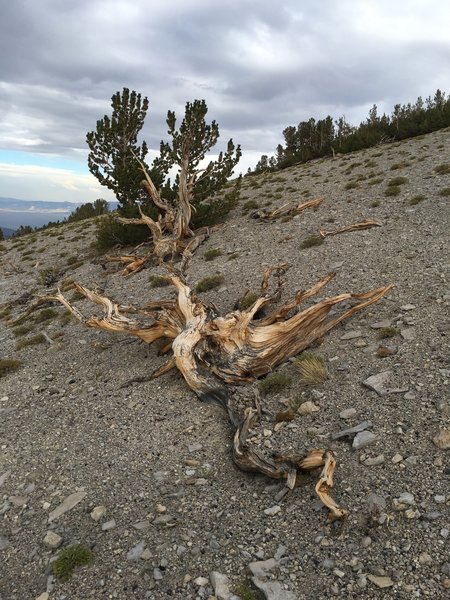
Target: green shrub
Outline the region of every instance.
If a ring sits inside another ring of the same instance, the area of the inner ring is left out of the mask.
[[[355,182],[350,182],[345,185],[345,189],[348,190],[355,189],[359,187],[357,183]]]
[[[303,241],[300,245],[301,250],[302,249],[306,249],[308,248],[322,245],[324,243],[324,239],[323,237],[319,235],[314,235],[316,236],[311,236]]]
[[[20,325],[12,329],[12,332],[15,337],[20,337],[27,334],[28,333],[33,330],[34,326],[35,325],[29,324],[27,325]]]
[[[401,161],[401,162],[393,164],[390,168],[390,170],[396,170],[406,168],[410,163],[406,161]]]
[[[192,217],[191,225],[193,229],[212,226],[223,222],[232,209],[236,208],[239,202],[240,194],[240,179],[238,179],[231,190],[223,195],[221,194],[214,196],[208,200],[196,205],[195,212]]]
[[[75,544],[64,549],[60,552],[57,558],[52,565],[53,572],[57,579],[62,582],[68,581],[71,577],[75,568],[75,567],[89,564],[92,559],[92,553],[90,549],[80,544]]]
[[[21,365],[22,364],[20,360],[10,359],[0,359],[0,378],[4,377],[9,373],[11,373],[17,370]]]
[[[205,252],[204,257],[205,261],[211,261],[216,258],[222,255],[223,253],[221,249],[219,248],[214,248],[216,249],[211,249]]]
[[[450,196],[450,188],[444,188],[440,190],[439,195],[443,197],[447,197]]]
[[[42,284],[48,287],[55,283],[59,277],[60,273],[59,269],[56,267],[49,267],[42,269],[39,273],[39,279]]]
[[[265,395],[272,393],[277,393],[281,391],[287,387],[292,383],[292,377],[286,373],[280,373],[269,374],[264,380],[260,381],[258,386],[261,392]]]
[[[248,200],[242,205],[243,212],[247,212],[250,210],[257,209],[259,206],[256,200]]]
[[[224,281],[224,277],[221,275],[214,275],[203,278],[200,282],[197,283],[196,290],[198,292],[203,292],[208,291],[217,287],[221,285]]]

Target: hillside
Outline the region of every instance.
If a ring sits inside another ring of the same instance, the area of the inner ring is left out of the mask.
[[[450,482],[449,441],[450,323],[449,259],[450,129],[425,136],[244,179],[239,207],[196,253],[187,276],[192,287],[207,275],[222,274],[224,283],[203,295],[225,314],[247,290],[258,290],[263,267],[280,262],[291,263],[282,297],[289,298],[333,270],[338,273],[320,297],[347,292],[363,292],[392,283],[396,286],[386,297],[330,332],[312,351],[325,359],[329,379],[317,386],[304,387],[292,361],[277,370],[290,376],[288,386],[262,395],[262,416],[252,438],[262,449],[300,454],[311,447],[333,449],[338,463],[333,496],[350,511],[345,523],[330,523],[314,493],[315,475],[290,492],[282,483],[238,471],[231,461],[232,430],[220,407],[201,404],[175,370],[153,381],[147,376],[164,362],[155,349],[135,340],[84,328],[66,315],[61,306],[31,314],[18,331],[8,327],[8,321],[22,313],[35,293],[44,294],[75,279],[125,304],[141,305],[172,293],[166,288],[151,288],[150,277],[163,271],[147,269],[128,279],[118,274],[116,265],[96,256],[90,244],[94,238],[95,222],[75,223],[0,243],[0,358],[21,360],[20,369],[0,377],[0,513],[0,599],[205,599],[213,596],[212,570],[227,576],[231,596],[216,590],[217,598],[259,598],[249,582],[253,572],[270,600],[353,598],[447,598],[450,590],[449,532]],[[93,559],[64,584],[53,579],[51,564],[59,549],[77,543],[92,549]],[[293,218],[263,223],[251,217],[255,207],[276,208],[287,202],[323,197],[324,203]],[[323,229],[339,228],[366,219],[379,220],[381,227],[327,237],[321,245],[302,248],[303,242]],[[275,416],[292,401],[314,403],[291,422],[276,423]],[[352,447],[354,434],[332,435],[365,422],[370,433],[360,450]],[[235,392],[250,403],[258,384],[247,384]],[[52,513],[68,496],[76,504],[59,517]],[[92,314],[88,302],[67,291],[83,314]],[[375,375],[377,392],[362,383]],[[213,261],[205,260],[206,251],[220,249]]]

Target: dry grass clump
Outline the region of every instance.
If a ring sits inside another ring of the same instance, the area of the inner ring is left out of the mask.
[[[443,197],[447,197],[450,196],[450,188],[444,188],[440,190],[439,195]]]
[[[449,174],[450,172],[450,164],[442,164],[435,167],[434,170],[437,174]]]
[[[287,387],[292,383],[292,377],[286,373],[279,372],[268,375],[265,379],[260,382],[258,386],[260,391],[265,395],[273,393],[277,393],[283,390]]]
[[[13,359],[0,359],[0,378],[4,377],[9,373],[16,371],[21,365],[23,363],[19,360]]]
[[[241,311],[246,310],[252,306],[260,296],[260,295],[255,292],[251,292],[249,291],[243,295],[240,299],[238,304]]]
[[[322,245],[324,242],[324,238],[323,238],[319,235],[313,235],[315,236],[311,236],[303,241],[300,245],[301,250],[302,249],[306,249],[308,248]]]
[[[415,196],[410,199],[409,204],[413,206],[418,204],[424,200],[425,199],[425,195],[421,194]]]
[[[209,276],[204,278],[197,283],[196,290],[198,292],[203,292],[208,291],[217,287],[224,282],[224,277],[221,275],[215,275]]]
[[[389,187],[402,185],[408,182],[408,178],[404,177],[396,177],[392,179],[391,179],[388,184]]]
[[[151,287],[154,288],[162,287],[166,287],[170,285],[170,282],[167,277],[161,276],[153,275],[149,277],[149,282]]]
[[[38,312],[34,317],[34,322],[37,323],[42,323],[46,321],[50,320],[58,316],[58,312],[55,310],[50,308],[46,308]]]
[[[398,186],[390,186],[384,191],[385,196],[397,196],[400,194],[401,190],[402,189]]]
[[[46,342],[46,337],[42,334],[38,334],[29,338],[25,338],[18,341],[16,345],[16,350],[20,350],[24,348],[29,346],[41,344]]]
[[[211,261],[220,256],[223,254],[222,250],[219,248],[214,248],[216,249],[211,249],[205,252],[204,257],[205,261]]]
[[[60,552],[57,559],[52,564],[53,573],[59,581],[64,582],[69,580],[73,573],[75,567],[89,564],[92,559],[92,553],[90,549],[80,544],[75,544],[64,549]]]
[[[300,374],[301,378],[301,382],[305,385],[318,385],[324,382],[328,376],[326,365],[324,359],[320,356],[307,352],[303,352],[300,356],[295,359],[294,363]]]

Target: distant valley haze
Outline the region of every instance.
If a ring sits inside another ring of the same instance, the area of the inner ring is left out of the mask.
[[[21,226],[41,227],[51,221],[62,221],[68,217],[81,203],[76,203],[64,201],[45,201],[39,200],[33,201],[14,198],[0,197],[0,228],[10,229],[14,230]]]

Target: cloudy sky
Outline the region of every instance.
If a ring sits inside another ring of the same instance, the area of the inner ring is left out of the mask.
[[[101,188],[86,168],[87,148],[84,136],[109,109],[111,95],[125,86],[147,95],[151,104],[142,136],[155,151],[166,133],[165,118],[168,108],[182,117],[185,101],[204,97],[209,108],[209,117],[219,122],[223,144],[230,136],[243,148],[243,158],[237,170],[244,172],[264,153],[272,154],[285,127],[310,117],[343,116],[356,125],[365,118],[373,102],[389,113],[394,104],[432,95],[438,87],[450,93],[450,4],[439,0],[274,0],[230,0],[221,3],[210,0],[25,0],[1,1],[0,38],[0,196],[34,200],[88,202],[100,197],[113,199],[106,188]]]

